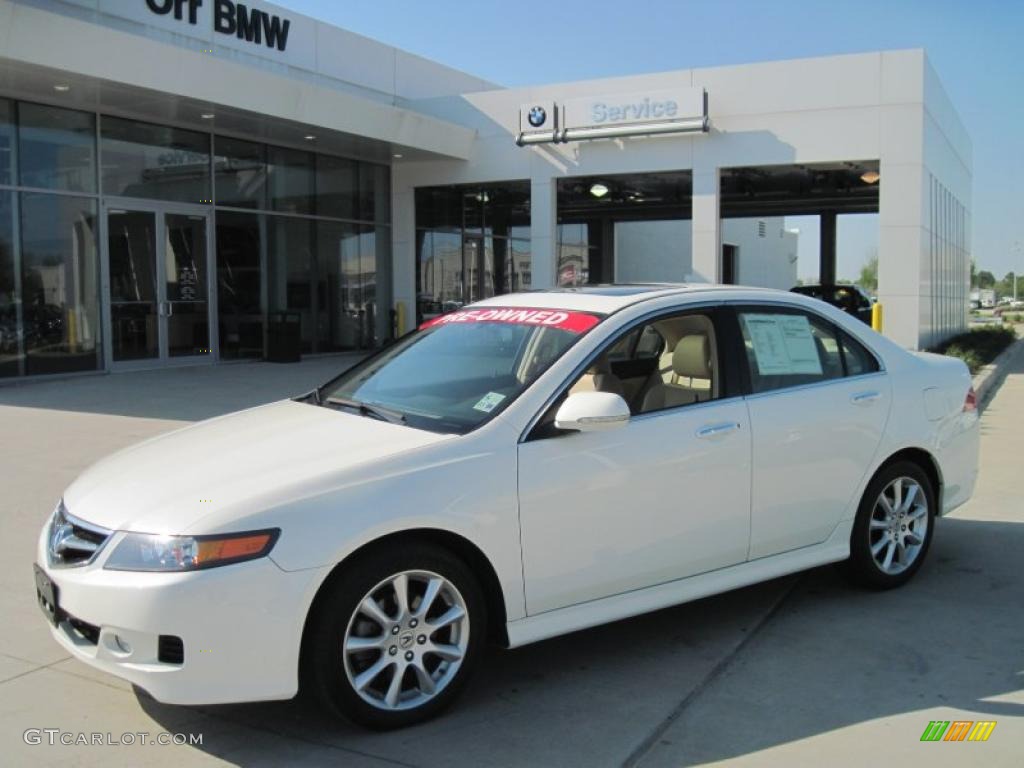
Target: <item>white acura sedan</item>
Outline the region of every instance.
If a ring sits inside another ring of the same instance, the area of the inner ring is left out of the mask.
[[[37,593],[57,641],[77,659],[135,683],[166,703],[201,704],[290,698],[303,686],[335,712],[372,727],[402,726],[438,713],[464,686],[489,638],[511,648],[834,561],[869,588],[898,587],[919,570],[939,517],[968,500],[977,475],[978,421],[969,372],[959,360],[905,351],[838,309],[794,294],[730,286],[597,286],[496,297],[439,317],[307,395],[212,419],[141,443],[95,464],[70,486],[38,539]]]

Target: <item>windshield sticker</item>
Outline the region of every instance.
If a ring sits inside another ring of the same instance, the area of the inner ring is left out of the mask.
[[[489,413],[503,401],[506,396],[502,394],[494,392],[487,392],[473,407],[474,409],[482,412]]]
[[[821,375],[823,371],[808,317],[801,315],[757,314],[744,314],[742,317],[752,344],[759,373],[765,375],[810,374]]]
[[[489,308],[481,309],[458,310],[432,319],[419,326],[421,330],[441,325],[464,323],[500,323],[529,325],[554,328],[579,334],[587,331],[599,322],[599,318],[591,314],[573,311],[527,308]]]

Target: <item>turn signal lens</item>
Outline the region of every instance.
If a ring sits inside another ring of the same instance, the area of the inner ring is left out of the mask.
[[[963,412],[977,412],[977,395],[972,385],[967,393],[963,407]]]
[[[262,557],[269,554],[280,532],[279,528],[233,534],[222,534],[198,536],[172,536],[152,534],[126,533],[104,565],[104,569],[115,570],[167,572],[189,571],[241,562]]]
[[[258,556],[265,551],[273,538],[271,533],[265,532],[258,534],[227,538],[199,540],[196,558],[197,566],[227,560],[247,559],[253,556]]]

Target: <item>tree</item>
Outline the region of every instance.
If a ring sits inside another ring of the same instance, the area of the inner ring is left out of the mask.
[[[982,270],[975,275],[975,279],[972,283],[972,285],[976,285],[979,289],[986,289],[993,288],[996,283],[996,279],[990,271]]]
[[[877,291],[878,279],[878,256],[874,255],[861,267],[860,274],[856,284],[870,293],[874,293]]]
[[[1007,273],[1003,280],[996,282],[994,285],[997,300],[1005,296],[1014,296],[1014,291],[1015,273],[1011,271]]]

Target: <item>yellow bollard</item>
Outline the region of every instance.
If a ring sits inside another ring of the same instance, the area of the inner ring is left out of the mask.
[[[75,354],[78,350],[78,334],[76,310],[69,306],[66,311],[66,334],[65,339],[68,346],[68,351]]]
[[[402,336],[406,332],[405,317],[405,306],[404,302],[398,301],[395,306],[396,314],[397,336]]]
[[[883,318],[883,308],[881,302],[877,302],[872,305],[871,326],[873,330],[880,333],[882,332]]]

